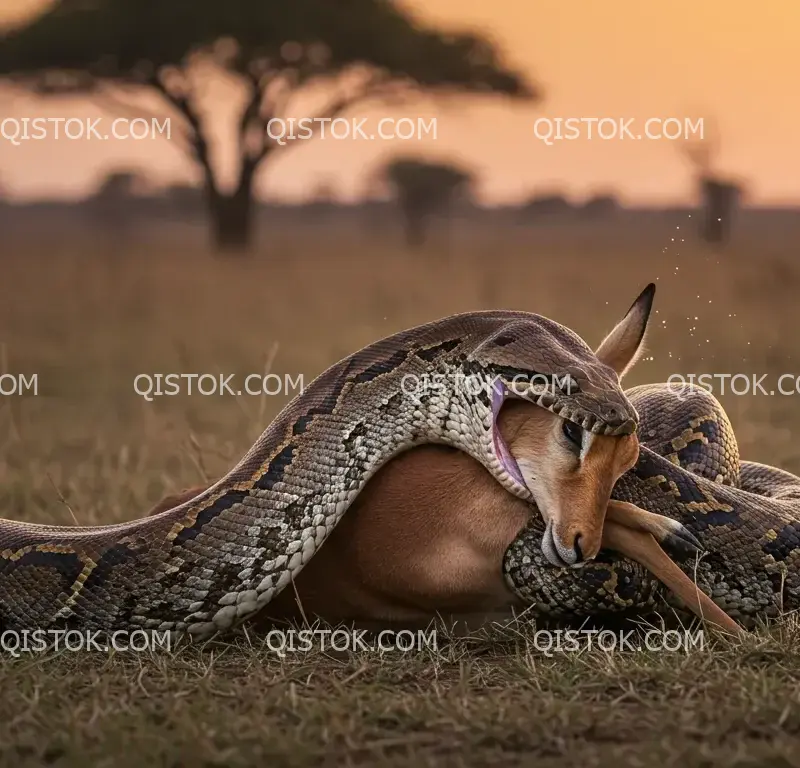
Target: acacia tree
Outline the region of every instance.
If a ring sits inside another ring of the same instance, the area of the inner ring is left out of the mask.
[[[333,95],[311,118],[333,118],[369,100],[409,99],[419,95],[496,93],[523,99],[537,98],[535,90],[522,76],[505,66],[493,44],[472,34],[446,34],[420,24],[388,0],[295,0],[288,2],[250,0],[60,0],[28,24],[0,35],[0,74],[39,94],[70,93],[103,97],[114,110],[132,110],[131,97],[144,93],[157,98],[166,115],[176,115],[180,121],[182,146],[201,172],[214,243],[221,249],[242,249],[251,242],[255,174],[267,158],[299,142],[276,143],[267,130],[270,120],[294,115],[297,100],[317,93],[320,86]],[[207,100],[205,106],[202,91],[211,70],[234,79],[247,90],[246,100],[235,120],[237,172],[232,190],[223,189],[213,162]]]
[[[427,233],[427,226],[431,216],[444,210],[460,195],[465,196],[469,194],[474,179],[470,172],[449,163],[433,162],[412,158],[398,157],[387,163],[382,172],[383,178],[390,188],[403,216],[407,244],[412,247],[418,247],[424,243]]]

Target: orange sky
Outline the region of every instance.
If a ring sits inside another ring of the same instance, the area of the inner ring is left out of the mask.
[[[627,201],[652,202],[684,199],[691,189],[691,174],[676,142],[581,139],[546,146],[533,135],[533,122],[540,117],[594,117],[635,118],[639,130],[649,117],[704,117],[719,138],[715,162],[719,172],[749,181],[752,201],[763,203],[800,202],[800,102],[796,83],[800,66],[800,4],[794,0],[763,0],[759,4],[713,0],[411,0],[406,4],[426,19],[448,26],[471,27],[493,36],[511,61],[543,86],[546,100],[537,106],[514,106],[497,102],[439,111],[437,141],[302,141],[273,161],[260,180],[262,191],[298,198],[320,182],[331,182],[344,198],[359,194],[365,173],[386,154],[421,150],[431,155],[463,159],[480,173],[482,198],[491,201],[519,199],[534,190],[560,188],[580,197],[596,190],[617,189]],[[192,169],[177,148],[164,140],[138,142],[28,141],[17,147],[0,138],[0,183],[17,197],[58,196],[87,192],[110,169],[138,164],[158,179],[191,178]],[[38,101],[0,94],[0,117],[103,115],[97,106],[64,101]],[[48,0],[0,0],[0,22],[18,18]]]

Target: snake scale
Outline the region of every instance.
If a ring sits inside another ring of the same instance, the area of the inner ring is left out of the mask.
[[[498,412],[506,396],[522,397],[593,433],[611,435],[641,434],[639,463],[619,480],[612,496],[681,522],[708,551],[698,564],[683,565],[727,612],[744,621],[796,607],[800,590],[797,565],[800,494],[792,495],[800,480],[774,469],[739,462],[732,431],[716,401],[698,393],[676,404],[660,387],[626,395],[615,371],[600,361],[577,333],[543,316],[518,311],[484,311],[454,316],[395,334],[368,346],[327,369],[283,410],[238,464],[214,486],[184,504],[151,517],[109,526],[61,527],[0,520],[0,628],[155,629],[206,638],[254,615],[288,584],[321,545],[372,475],[396,454],[422,443],[442,443],[464,451],[480,462],[506,490],[533,503],[532,495],[495,426]],[[578,615],[654,605],[664,598],[656,580],[639,565],[605,552],[579,569],[556,568],[545,561],[541,548],[544,523],[535,515],[508,550],[503,566],[510,587],[540,611],[556,615]],[[661,445],[668,435],[677,435],[674,449]]]
[[[800,477],[764,464],[740,460],[733,428],[720,403],[707,390],[693,386],[672,387],[664,383],[636,387],[626,392],[639,413],[640,453],[636,465],[617,482],[611,496],[680,522],[700,541],[705,551],[701,558],[678,564],[714,602],[746,628],[800,607]],[[602,550],[595,560],[582,566],[578,579],[574,570],[549,569],[538,544],[545,529],[540,517],[535,515],[506,553],[503,566],[507,582],[518,595],[533,606],[534,612],[564,618],[585,618],[593,615],[681,607],[653,575],[638,563]]]

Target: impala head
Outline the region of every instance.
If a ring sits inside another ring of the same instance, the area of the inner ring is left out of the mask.
[[[639,448],[636,430],[638,415],[621,388],[620,379],[640,356],[655,289],[651,283],[594,353],[577,335],[560,338],[547,327],[552,337],[542,340],[541,331],[533,341],[550,356],[544,364],[537,359],[528,387],[522,387],[507,373],[495,382],[495,452],[509,475],[529,492],[547,524],[542,549],[551,564],[572,567],[595,557],[601,545],[605,513],[615,482],[637,461]],[[544,381],[548,375],[554,380],[550,386],[534,386],[534,377]],[[530,360],[517,348],[517,360]]]

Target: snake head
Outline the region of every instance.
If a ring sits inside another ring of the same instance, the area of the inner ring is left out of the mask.
[[[524,487],[547,522],[541,549],[551,564],[561,566],[575,566],[595,557],[601,546],[606,507],[617,479],[637,461],[639,444],[635,433],[639,416],[622,389],[620,379],[640,355],[654,293],[652,284],[641,293],[624,317],[601,344],[595,354],[583,340],[564,326],[539,316],[511,319],[485,340],[473,353],[473,358],[494,373],[492,392],[493,431],[492,442],[497,460],[514,483]],[[523,401],[538,407],[527,411],[522,421],[515,417],[516,431],[510,436],[503,427],[502,418],[509,400]]]

